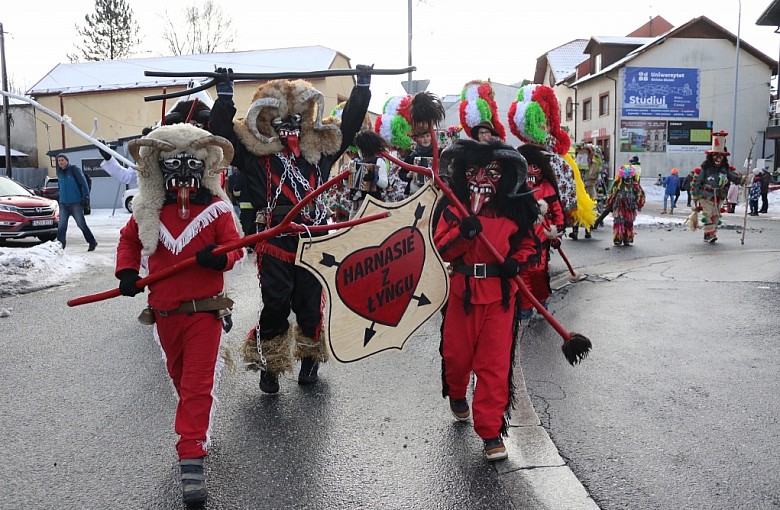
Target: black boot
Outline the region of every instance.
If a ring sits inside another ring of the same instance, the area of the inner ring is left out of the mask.
[[[278,378],[277,374],[268,371],[262,370],[259,385],[260,389],[265,393],[273,394],[279,392],[279,385]]]
[[[305,357],[301,359],[301,366],[298,378],[298,383],[302,385],[307,385],[316,383],[318,380],[318,374],[319,362],[315,362],[313,357]]]
[[[203,462],[203,457],[192,459],[181,459],[180,466],[182,490],[182,499],[185,504],[194,504],[206,502],[207,494]]]

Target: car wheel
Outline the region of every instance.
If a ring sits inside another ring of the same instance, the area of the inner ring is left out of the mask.
[[[132,204],[133,198],[132,196],[126,199],[124,204],[127,211],[132,214],[133,212]]]
[[[43,242],[47,242],[56,240],[56,234],[48,234],[50,235],[45,235],[37,236],[40,241]]]

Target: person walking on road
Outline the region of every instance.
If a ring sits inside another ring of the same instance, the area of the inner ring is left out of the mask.
[[[613,212],[613,242],[615,246],[628,246],[632,244],[634,239],[634,233],[633,224],[639,211],[643,208],[645,201],[645,194],[640,184],[640,171],[637,166],[629,164],[621,166],[617,173],[607,201],[607,208]]]
[[[704,242],[713,243],[717,241],[716,231],[721,217],[721,206],[727,195],[728,183],[733,182],[740,184],[742,179],[729,164],[727,157],[731,154],[727,151],[725,143],[728,133],[721,131],[712,133],[713,140],[711,150],[706,151],[706,158],[701,167],[694,170],[694,176],[691,187],[693,198],[696,203],[696,211],[701,211],[704,234]]]
[[[67,229],[70,217],[72,217],[83,234],[88,246],[88,251],[94,251],[98,244],[85,219],[85,207],[89,206],[90,192],[87,180],[81,168],[70,164],[68,156],[60,153],[56,158],[59,195],[59,218],[57,239],[64,250],[66,246]]]
[[[664,207],[660,214],[667,214],[667,203],[670,202],[669,214],[673,214],[677,199],[679,195],[680,181],[677,168],[672,168],[670,175],[663,178],[663,184],[665,188],[664,198],[663,201]]]
[[[483,439],[485,458],[489,461],[504,459],[508,456],[502,437],[508,434],[508,416],[513,406],[511,390],[513,356],[517,341],[515,329],[515,299],[518,289],[515,279],[523,269],[539,262],[541,249],[534,233],[534,223],[539,214],[539,207],[526,181],[527,163],[516,149],[500,142],[481,142],[470,140],[457,140],[449,148],[453,181],[452,187],[457,199],[471,212],[465,218],[453,204],[446,205],[434,233],[434,242],[443,259],[452,265],[451,289],[444,316],[441,345],[443,396],[449,398],[450,410],[458,421],[467,421],[472,413],[466,396],[471,374],[475,373],[478,381],[473,394],[473,423],[475,432]],[[498,263],[479,237],[480,232],[505,259],[503,263]]]
[[[136,286],[143,257],[148,257],[148,273],[152,275],[194,257],[198,263],[149,285],[148,306],[138,319],[145,324],[153,324],[167,370],[178,397],[174,428],[179,437],[176,446],[179,460],[183,502],[202,503],[208,498],[203,465],[209,446],[216,399],[214,395],[217,377],[222,363],[218,361],[223,328],[230,329],[223,319],[229,315],[233,302],[224,294],[224,275],[245,254],[241,248],[217,255],[213,248],[240,239],[239,228],[227,196],[221,186],[218,174],[230,162],[233,152],[230,142],[186,123],[159,127],[147,136],[130,142],[129,149],[139,167],[139,193],[134,200],[134,214],[120,232],[115,269],[120,294],[132,297],[145,290]]]

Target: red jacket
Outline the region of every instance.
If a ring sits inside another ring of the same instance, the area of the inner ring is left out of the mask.
[[[178,217],[176,204],[163,206],[160,216],[160,235],[156,251],[149,257],[148,270],[150,275],[193,256],[208,244],[221,245],[240,238],[235,225],[231,205],[216,197],[209,205],[191,204],[191,214],[189,219],[183,220]],[[149,286],[148,302],[153,308],[166,311],[177,308],[181,302],[215,296],[223,291],[224,283],[223,272],[193,265]],[[117,252],[116,272],[126,269],[140,270],[142,246],[135,217],[131,217],[121,231]],[[243,248],[227,252],[228,262],[223,271],[230,270],[244,254]]]

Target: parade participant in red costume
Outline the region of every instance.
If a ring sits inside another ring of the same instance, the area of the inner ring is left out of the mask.
[[[502,438],[508,431],[506,416],[512,407],[513,389],[511,385],[515,343],[515,296],[518,290],[514,279],[523,268],[537,264],[542,253],[533,231],[539,208],[526,181],[527,165],[524,158],[513,148],[500,142],[479,142],[471,140],[458,140],[446,150],[451,155],[452,189],[457,198],[472,212],[470,216],[462,217],[452,203],[445,208],[436,227],[434,241],[443,259],[451,264],[453,272],[449,297],[442,330],[443,336],[440,351],[442,355],[443,396],[449,397],[451,411],[458,420],[467,421],[471,413],[466,394],[471,372],[475,373],[478,379],[473,398],[474,429],[483,440],[485,457],[490,461],[506,458],[507,454]],[[478,237],[480,232],[507,259],[500,265]]]
[[[134,199],[133,215],[121,232],[117,250],[116,274],[121,295],[132,296],[144,291],[136,287],[142,257],[148,257],[149,275],[195,256],[198,263],[149,286],[148,307],[139,319],[155,324],[155,335],[162,348],[167,369],[179,398],[175,420],[175,431],[180,436],[176,446],[180,462],[183,498],[186,503],[202,502],[207,498],[203,463],[210,441],[211,419],[215,402],[214,388],[220,365],[218,358],[224,318],[233,302],[224,295],[223,272],[229,270],[243,255],[241,248],[219,256],[212,253],[215,246],[234,241],[240,237],[230,203],[220,185],[219,175],[227,166],[232,156],[232,147],[228,141],[191,125],[180,124],[157,128],[147,136],[130,142],[129,149],[138,166],[139,193]]]
[[[211,110],[210,131],[231,140],[236,150],[232,163],[246,177],[246,194],[258,211],[258,230],[268,229],[278,224],[301,199],[328,180],[331,168],[351,143],[363,123],[370,99],[370,66],[358,66],[357,82],[343,110],[340,125],[323,123],[324,96],[305,80],[273,80],[263,84],[257,89],[245,118],[234,122],[235,108],[230,70],[219,69],[223,79],[217,85],[218,98]],[[261,370],[260,389],[267,393],[279,392],[278,376],[292,369],[293,344],[295,358],[301,359],[298,384],[312,384],[318,381],[319,364],[328,358],[327,342],[322,339],[323,293],[320,283],[309,271],[293,264],[299,241],[298,235],[282,235],[258,243],[255,249],[262,300],[259,323],[249,334],[242,353],[248,369]],[[325,197],[319,196],[292,221],[307,225],[325,225],[330,214]],[[288,318],[292,310],[298,326],[291,328]]]
[[[549,268],[550,246],[556,248],[560,246],[559,234],[563,234],[565,221],[562,207],[558,195],[557,185],[554,172],[550,163],[550,154],[540,147],[533,144],[526,144],[519,147],[518,151],[524,156],[528,164],[528,171],[527,182],[534,191],[534,196],[538,202],[544,218],[535,224],[535,233],[543,248],[541,259],[537,265],[529,268],[521,273],[521,278],[537,300],[547,309],[547,300],[551,294]],[[521,296],[519,300],[520,320],[527,321],[531,319],[534,308],[532,304]]]

